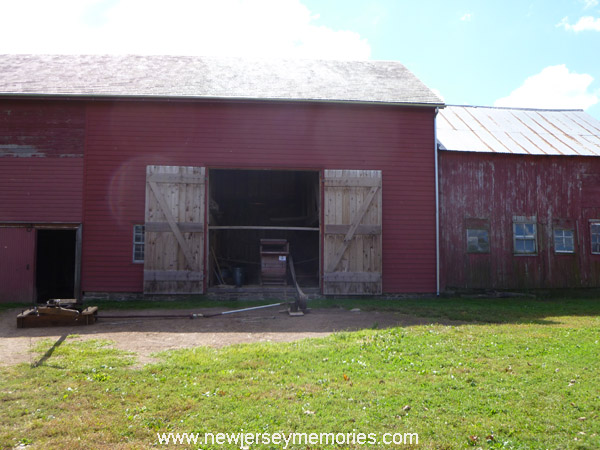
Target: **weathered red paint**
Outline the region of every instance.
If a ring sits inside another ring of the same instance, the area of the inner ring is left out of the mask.
[[[23,227],[0,227],[0,302],[30,302],[34,300],[35,290],[35,238],[36,234],[34,229]]]
[[[20,100],[0,100],[0,157],[22,157],[49,158],[53,157],[68,158],[72,157],[79,158],[83,157],[85,126],[85,104],[81,102],[32,100],[18,99]]]
[[[138,292],[142,290],[142,265],[132,263],[132,225],[144,222],[145,184],[145,167],[150,164],[204,166],[211,168],[332,169],[379,169],[383,171],[383,288],[385,292],[435,292],[435,213],[433,108],[407,108],[387,106],[344,105],[293,103],[191,102],[99,102],[88,104],[85,167],[82,282],[84,291]]]
[[[539,156],[441,151],[440,157],[441,227],[441,252],[442,286],[449,288],[502,288],[506,289],[539,288],[600,287],[600,255],[591,255],[589,219],[600,219],[600,159],[592,157]],[[513,254],[513,216],[537,216],[539,250],[536,256],[522,256]],[[466,228],[468,223],[478,219],[488,220],[490,230],[490,254],[471,254],[466,251]],[[565,225],[575,230],[576,247],[574,254],[555,254],[552,229]]]
[[[85,125],[85,104],[78,102],[72,102],[21,100],[1,100],[0,105],[0,222],[66,222],[81,223],[84,137]]]

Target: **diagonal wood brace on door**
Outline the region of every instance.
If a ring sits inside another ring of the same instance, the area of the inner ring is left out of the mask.
[[[381,186],[372,186],[361,208],[353,219],[350,227],[343,240],[342,244],[336,252],[328,268],[328,272],[334,272],[353,238],[361,222]]]

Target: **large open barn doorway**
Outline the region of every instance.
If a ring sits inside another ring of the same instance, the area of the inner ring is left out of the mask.
[[[315,171],[248,170],[210,169],[209,174],[209,215],[208,286],[227,285],[262,285],[276,283],[276,278],[267,280],[265,273],[265,255],[269,249],[265,245],[265,239],[287,241],[296,270],[298,281],[302,287],[318,287],[320,267],[320,173]],[[275,265],[279,262],[286,266],[283,253],[281,259],[275,258]],[[274,247],[275,251],[281,249],[285,254],[285,247]],[[283,283],[292,284],[289,276]],[[263,244],[261,254],[261,239]]]
[[[37,229],[36,268],[36,282],[37,302],[43,302],[55,298],[73,298],[75,294],[76,278],[76,264],[77,230],[69,229]]]

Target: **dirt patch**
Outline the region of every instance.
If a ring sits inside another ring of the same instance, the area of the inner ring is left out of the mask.
[[[46,339],[57,340],[69,334],[77,334],[82,339],[101,339],[113,341],[116,348],[136,353],[139,364],[153,362],[152,354],[164,350],[202,346],[220,347],[242,343],[265,342],[287,342],[305,338],[322,337],[338,331],[353,331],[375,327],[381,328],[416,325],[432,323],[430,319],[391,312],[362,311],[354,312],[343,309],[316,309],[301,317],[293,317],[276,307],[271,309],[254,310],[241,313],[204,318],[190,319],[190,315],[198,310],[99,311],[99,321],[95,325],[84,326],[16,329],[16,317],[20,310],[10,310],[0,313],[0,365],[10,365],[20,363],[34,363],[39,356],[30,351],[39,340]],[[181,318],[159,318],[154,316],[171,314],[184,316]],[[217,309],[202,309],[202,313],[215,313],[223,310]],[[116,318],[106,318],[102,316],[119,316]]]

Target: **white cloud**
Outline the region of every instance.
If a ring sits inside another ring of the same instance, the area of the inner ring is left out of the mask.
[[[472,17],[472,14],[470,13],[465,13],[461,18],[460,20],[463,21],[471,21]]]
[[[585,5],[585,9],[593,8],[594,7],[598,5],[598,0],[581,0],[583,1]]]
[[[565,17],[555,26],[560,27],[564,27],[568,31],[580,32],[583,31],[600,31],[600,18],[595,18],[591,16],[585,16],[580,18],[576,24],[572,25],[569,22],[568,17]]]
[[[589,88],[594,79],[590,74],[578,74],[570,72],[564,64],[544,68],[541,72],[526,79],[523,85],[514,90],[508,97],[499,99],[493,104],[496,106],[559,109],[586,109],[600,102],[600,91],[592,92]]]
[[[52,53],[85,54],[114,53],[199,55],[272,56],[335,59],[369,59],[371,51],[369,43],[357,33],[349,30],[334,30],[314,23],[318,17],[299,0],[142,0],[34,0],[27,2],[16,0],[0,4],[0,15],[7,18],[0,29],[0,53]]]

